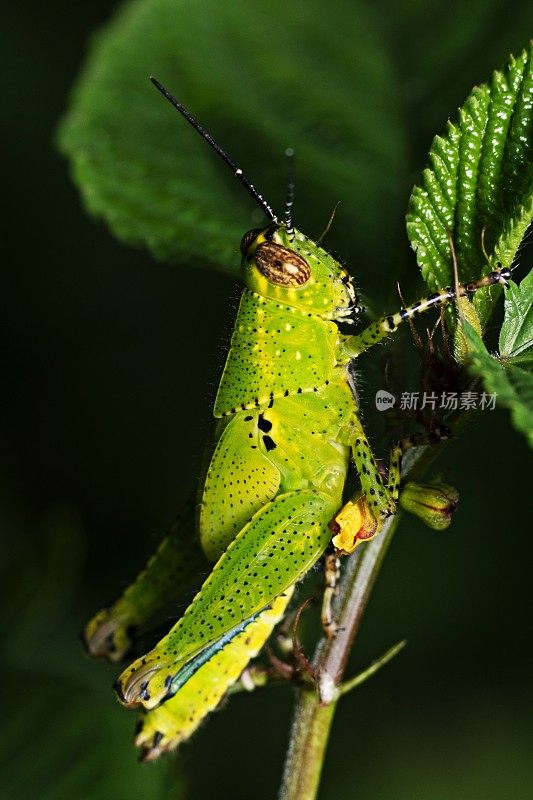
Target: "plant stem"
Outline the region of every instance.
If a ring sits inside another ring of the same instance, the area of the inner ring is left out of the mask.
[[[322,766],[335,710],[339,695],[338,688],[343,676],[346,663],[373,585],[399,519],[399,513],[386,522],[380,534],[347,560],[339,588],[336,606],[336,621],[340,628],[333,639],[322,638],[317,648],[312,665],[317,677],[317,689],[305,688],[300,690],[297,700],[280,796],[280,800],[314,800],[317,794]]]
[[[311,800],[316,797],[331,726],[336,708],[337,698],[324,706],[318,702],[317,693],[311,687],[300,690],[296,707],[289,749],[287,756],[280,798],[284,800]]]
[[[343,682],[339,689],[340,696],[348,693],[360,685],[365,682],[384,666],[398,654],[407,644],[407,640],[402,640],[391,648],[382,656],[376,660],[365,670],[347,681]]]
[[[319,786],[321,772],[335,710],[340,694],[339,689],[350,652],[377,576],[401,516],[399,513],[385,521],[381,533],[345,560],[335,605],[335,618],[339,627],[335,638],[322,637],[317,646],[312,665],[316,679],[316,687],[304,687],[299,689],[279,800],[315,800]],[[409,451],[404,458],[404,474],[408,473],[410,477],[420,477],[434,459],[439,448],[419,448],[415,451]]]

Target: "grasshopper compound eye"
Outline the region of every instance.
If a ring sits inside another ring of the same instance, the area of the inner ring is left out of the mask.
[[[281,286],[297,287],[304,284],[309,280],[311,272],[309,265],[305,259],[294,251],[281,245],[271,242],[264,242],[258,246],[254,255],[257,268],[270,283]]]
[[[247,255],[248,251],[255,240],[261,232],[261,229],[257,228],[258,229],[252,229],[245,233],[241,241],[240,247],[242,255],[245,256]]]

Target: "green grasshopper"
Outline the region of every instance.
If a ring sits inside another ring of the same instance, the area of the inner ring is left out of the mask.
[[[136,742],[150,760],[189,737],[257,655],[286,610],[295,585],[306,575],[332,542],[338,553],[351,554],[357,545],[379,533],[386,518],[395,513],[399,499],[401,456],[406,446],[422,442],[412,440],[392,447],[387,473],[379,469],[361,423],[351,362],[415,315],[470,295],[482,287],[505,283],[510,271],[498,268],[475,283],[442,290],[373,323],[355,335],[342,334],[338,324],[352,322],[359,309],[354,283],[345,268],[317,244],[292,226],[291,210],[293,193],[290,187],[284,221],[280,222],[268,204],[215,141],[157,80],[151,81],[221,157],[268,217],[268,225],[247,232],[241,241],[243,290],[229,351],[214,406],[216,422],[213,453],[200,491],[196,520],[191,506],[174,526],[145,569],[112,607],[99,612],[86,626],[85,637],[90,654],[118,662],[130,647],[131,631],[153,615],[210,562],[216,562],[202,587],[177,623],[152,650],[125,669],[115,685],[122,704],[145,707]],[[350,461],[355,467],[361,485],[357,495],[343,505],[343,493]],[[323,619],[330,635],[335,633],[329,610]],[[432,487],[417,487],[418,494],[431,497]],[[438,513],[435,525],[443,527]]]

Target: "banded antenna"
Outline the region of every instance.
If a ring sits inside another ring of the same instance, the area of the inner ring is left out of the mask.
[[[292,208],[294,203],[295,191],[295,163],[294,150],[291,148],[287,148],[285,154],[287,161],[287,185],[285,209],[284,213],[285,219],[285,223],[288,235],[291,241],[294,239],[294,230],[292,216]]]
[[[279,224],[276,216],[270,206],[243,174],[243,172],[228,155],[214,140],[208,132],[202,127],[185,107],[175,99],[161,83],[151,75],[150,79],[154,86],[206,141],[217,154],[227,165],[252,197],[274,224]]]

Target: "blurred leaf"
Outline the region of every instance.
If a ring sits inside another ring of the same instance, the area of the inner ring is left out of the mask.
[[[407,221],[408,234],[424,277],[432,290],[453,284],[453,272],[449,238],[452,234],[457,253],[459,277],[463,283],[476,279],[489,270],[483,253],[482,238],[484,234],[486,250],[492,262],[501,262],[504,267],[510,265],[533,217],[533,46],[516,59],[512,58],[505,72],[495,72],[491,85],[476,86],[460,111],[458,124],[449,123],[444,137],[436,136],[430,150],[430,167],[424,171],[422,184],[415,187],[411,196]],[[482,324],[486,323],[498,293],[494,288],[479,291],[473,299]]]
[[[511,363],[505,367],[494,357],[490,355],[481,338],[468,322],[463,322],[464,333],[469,343],[471,351],[469,369],[474,376],[482,379],[484,387],[487,393],[496,394],[497,404],[510,409],[514,426],[526,436],[533,448],[533,373]]]
[[[61,674],[45,673],[30,669],[8,670],[3,674],[11,689],[4,704],[3,712],[6,720],[0,741],[0,768],[2,772],[2,797],[20,800],[72,800],[77,797],[86,800],[162,800],[163,769],[148,771],[136,763],[131,744],[131,720],[122,718],[107,696],[84,685],[73,675],[70,679]]]
[[[157,257],[176,261],[189,257],[195,262],[236,270],[240,261],[238,247],[243,232],[263,218],[243,189],[207,146],[147,82],[153,73],[181,100],[231,155],[276,210],[282,205],[285,189],[284,149],[290,144],[297,152],[296,222],[312,235],[320,234],[336,201],[342,202],[335,222],[348,253],[370,255],[384,235],[383,209],[397,207],[405,165],[405,146],[394,66],[390,63],[371,7],[359,1],[349,4],[336,0],[327,6],[328,36],[324,36],[324,3],[320,0],[288,4],[280,0],[262,4],[205,0],[194,4],[181,0],[138,0],[125,6],[95,41],[60,132],[61,148],[71,159],[74,178],[91,213],[104,218],[117,237],[132,244],[148,246]]]
[[[81,623],[80,616],[72,613],[79,598],[80,566],[83,539],[78,521],[68,509],[59,509],[46,520],[44,541],[39,542],[34,525],[31,536],[12,536],[12,545],[2,560],[3,600],[0,606],[0,622],[6,635],[3,650],[3,679],[10,688],[4,698],[0,743],[1,798],[7,800],[74,800],[179,800],[182,796],[183,778],[174,774],[170,785],[167,764],[155,765],[150,769],[138,763],[132,748],[133,721],[112,699],[111,683],[115,669],[98,668],[85,657],[76,635]]]
[[[505,297],[505,316],[500,332],[499,345],[501,356],[505,358],[511,358],[515,364],[519,362],[524,365],[529,364],[533,369],[533,269],[522,281],[519,286],[511,282]]]

